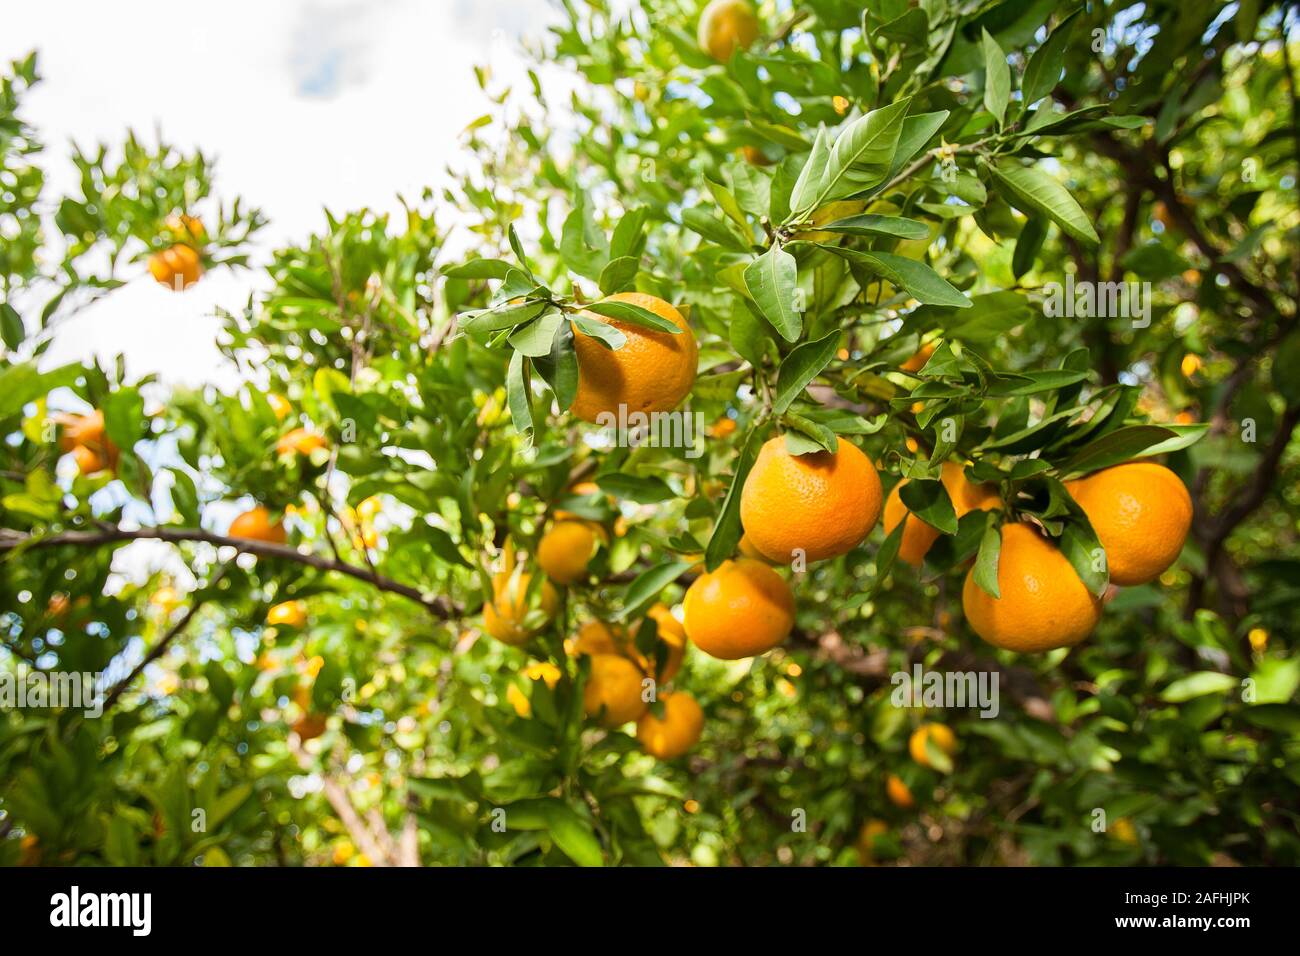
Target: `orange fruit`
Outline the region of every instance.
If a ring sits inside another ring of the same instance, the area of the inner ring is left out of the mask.
[[[1003,525],[998,572],[999,598],[993,598],[974,582],[974,567],[968,573],[963,586],[962,605],[969,624],[981,638],[997,647],[1019,652],[1034,653],[1077,644],[1090,634],[1100,618],[1101,603],[1086,587],[1061,551],[1032,525],[1022,522]]]
[[[889,800],[900,808],[907,809],[913,807],[915,802],[910,789],[902,779],[895,774],[889,774],[886,783],[886,793]]]
[[[78,446],[88,446],[92,448],[100,448],[105,446],[107,440],[103,411],[95,409],[85,415],[63,414],[54,416],[54,420],[62,426],[59,442],[61,450],[67,452],[72,451]]]
[[[584,311],[585,318],[614,326],[627,338],[619,350],[610,350],[597,339],[574,328],[574,343],[579,369],[578,389],[571,410],[575,416],[596,424],[604,413],[618,418],[620,406],[625,406],[626,414],[662,412],[674,409],[690,391],[697,373],[698,345],[684,317],[670,303],[651,295],[626,291],[610,296],[608,301],[629,303],[645,309],[669,321],[683,331],[679,334],[657,331]]]
[[[735,420],[725,415],[715,421],[708,431],[708,433],[711,437],[720,439],[728,437],[736,431],[737,425]]]
[[[530,611],[528,604],[528,594],[531,575],[523,572],[502,571],[493,576],[494,599],[483,606],[484,627],[490,635],[507,644],[516,645],[524,643],[539,630],[540,626],[528,627],[524,622]],[[556,613],[560,597],[548,580],[543,580],[539,596],[540,609],[547,621]]]
[[[284,396],[277,393],[269,393],[267,396],[268,403],[277,419],[282,420],[292,413],[293,408],[290,402]]]
[[[542,680],[549,688],[553,689],[559,681],[562,675],[560,668],[551,662],[535,662],[524,669],[523,673],[526,678],[533,681]]]
[[[770,563],[774,563],[755,546],[747,534],[742,534],[737,550],[741,556]]]
[[[156,280],[169,288],[177,290],[186,288],[198,282],[203,272],[203,266],[199,253],[190,246],[183,243],[177,243],[164,250],[152,253],[148,259],[148,269]]]
[[[303,716],[292,725],[292,729],[299,737],[304,742],[321,736],[326,729],[327,719],[325,715],[309,713]]]
[[[744,145],[741,150],[744,160],[752,165],[759,166],[771,166],[773,162],[760,148],[750,145]]]
[[[626,649],[626,636],[620,631],[617,635],[610,625],[598,620],[592,620],[585,623],[580,627],[576,638],[569,642],[568,651],[574,656],[604,654],[624,655]]]
[[[555,522],[541,539],[537,551],[537,563],[551,579],[563,585],[571,585],[584,579],[587,575],[587,568],[596,548],[597,536],[589,522],[569,520]]]
[[[812,213],[809,222],[809,227],[817,227],[862,213],[867,206],[864,200],[840,200],[821,206]],[[835,242],[843,238],[841,234],[825,230],[809,228],[809,230],[797,232],[796,239],[814,242]]]
[[[169,216],[165,222],[165,227],[172,237],[181,242],[194,241],[201,243],[206,237],[206,229],[200,218],[182,214]]]
[[[300,427],[291,430],[279,438],[276,445],[276,454],[294,454],[307,455],[319,449],[325,449],[329,447],[329,441],[325,436],[311,429]]]
[[[713,0],[704,9],[699,22],[697,36],[699,46],[715,60],[722,63],[728,62],[736,49],[747,49],[759,36],[759,23],[753,7],[745,0]]]
[[[664,708],[664,714],[662,720],[648,709],[639,719],[637,725],[637,738],[646,752],[662,760],[674,759],[686,753],[698,742],[703,729],[704,715],[702,709],[692,696],[683,691],[662,694],[660,698]]]
[[[723,562],[715,571],[703,574],[689,586],[684,601],[685,631],[691,642],[711,656],[725,660],[739,659],[762,654],[784,641],[794,625],[794,598],[789,586],[771,567],[757,560],[741,558]]]
[[[306,602],[299,600],[293,600],[280,603],[273,606],[268,610],[266,621],[268,625],[277,626],[302,627],[307,622],[307,613]]]
[[[900,367],[904,372],[915,373],[922,369],[936,350],[937,342],[929,342],[921,345],[918,351],[906,360]]]
[[[109,469],[109,464],[100,453],[85,446],[78,446],[73,449],[72,454],[78,468],[79,473],[83,475],[91,475]]]
[[[591,656],[591,670],[584,689],[584,710],[587,715],[599,719],[606,727],[616,727],[638,718],[645,712],[646,704],[642,697],[642,682],[645,678],[640,669],[631,661],[619,655],[596,654]]]
[[[875,838],[888,832],[888,824],[880,819],[872,819],[864,822],[860,830],[855,845],[861,864],[865,866],[872,865],[874,861],[874,844]]]
[[[821,451],[799,456],[789,454],[780,435],[764,443],[742,489],[740,511],[745,533],[754,547],[774,561],[788,562],[799,549],[812,561],[846,554],[864,539],[880,516],[882,497],[880,480],[870,460],[853,444],[840,438],[836,453]]]
[[[886,534],[891,533],[905,514],[906,520],[899,549],[899,558],[912,566],[920,566],[924,556],[939,536],[939,531],[908,511],[901,499],[901,489],[908,480],[903,478],[892,489],[884,505],[883,526]],[[1001,502],[995,488],[988,484],[974,484],[966,479],[963,466],[955,461],[947,461],[941,467],[941,481],[947,492],[958,519],[973,510],[992,510],[1000,507]]]
[[[926,741],[932,741],[938,749],[949,756],[954,755],[956,748],[956,738],[951,729],[945,725],[937,723],[925,723],[916,728],[909,740],[909,751],[913,759],[922,766],[931,767]]]
[[[686,651],[687,639],[684,627],[664,604],[654,604],[646,614],[655,621],[657,638],[668,645],[668,654],[663,665],[662,672],[657,675],[658,680],[662,682],[670,681],[680,671]],[[647,672],[653,671],[656,658],[652,656],[646,663]]]
[[[1151,462],[1132,462],[1111,467],[1065,484],[1068,491],[1087,516],[1105,551],[1111,582],[1121,586],[1140,585],[1155,579],[1178,559],[1189,530],[1193,514],[1191,498],[1181,479],[1167,467]]]
[[[260,541],[277,544],[284,544],[288,538],[282,522],[272,523],[267,508],[258,506],[237,516],[231,524],[227,533],[227,537]]]

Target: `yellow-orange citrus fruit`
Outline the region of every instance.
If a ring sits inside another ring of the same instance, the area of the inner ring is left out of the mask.
[[[576,656],[602,654],[623,655],[626,650],[626,636],[620,632],[616,634],[614,629],[607,623],[597,620],[591,620],[581,626],[575,639],[569,642],[568,652]]]
[[[504,570],[493,576],[494,599],[483,606],[484,627],[490,635],[507,644],[514,645],[522,644],[535,634],[540,627],[529,627],[523,624],[529,613],[528,594],[531,575],[524,572],[516,573]],[[559,596],[549,581],[543,580],[539,596],[539,608],[548,621],[557,611]]]
[[[227,533],[228,537],[245,539],[277,544],[284,544],[288,538],[282,522],[272,523],[267,508],[258,506],[237,516],[231,524]]]
[[[853,444],[841,438],[835,453],[821,451],[799,456],[789,454],[780,435],[764,443],[742,489],[740,512],[745,532],[753,546],[774,561],[789,562],[800,549],[812,561],[846,554],[863,540],[881,515],[882,493],[879,477],[870,460]]]
[[[198,282],[203,272],[203,266],[199,253],[190,246],[183,243],[177,243],[164,250],[151,254],[148,259],[148,270],[158,282],[172,289],[184,289]]]
[[[736,420],[724,415],[717,420],[709,429],[709,436],[716,438],[726,438],[735,432],[737,427]]]
[[[1102,470],[1078,480],[1066,482],[1066,488],[1087,516],[1105,551],[1111,582],[1123,586],[1144,584],[1156,578],[1178,559],[1190,527],[1193,509],[1189,493],[1176,474],[1164,466],[1150,462],[1131,462]]]
[[[291,600],[274,605],[268,611],[266,620],[268,625],[278,626],[301,627],[307,622],[307,613],[306,602],[299,600]]]
[[[770,559],[755,546],[747,534],[742,534],[737,550],[741,556],[772,563]]]
[[[905,361],[900,367],[904,371],[913,373],[918,371],[923,368],[933,354],[936,349],[937,343],[933,342],[929,342],[921,345],[920,349]]]
[[[904,809],[912,808],[915,802],[910,789],[902,779],[895,774],[889,774],[886,783],[886,793],[889,800],[897,806]]]
[[[943,724],[935,723],[926,723],[916,728],[909,740],[909,751],[912,757],[917,763],[927,767],[931,766],[929,755],[927,751],[927,741],[931,742],[944,754],[952,756],[956,749],[956,737],[950,728]]]
[[[326,729],[327,719],[325,715],[309,713],[304,715],[292,725],[292,729],[299,737],[304,742],[321,736]]]
[[[668,652],[661,672],[657,675],[652,674],[657,658],[652,656],[645,664],[645,671],[663,682],[670,681],[680,671],[686,651],[687,637],[683,626],[664,604],[655,604],[647,611],[647,616],[655,621],[657,638],[667,644]]]
[[[206,238],[206,230],[204,224],[200,218],[183,214],[169,216],[165,222],[165,228],[172,237],[181,242],[193,241],[200,243]]]
[[[531,714],[531,703],[529,698],[517,685],[512,683],[507,688],[505,697],[520,718],[529,718]]]
[[[684,317],[670,303],[651,295],[626,291],[610,296],[608,301],[622,302],[641,307],[670,322],[682,330],[680,334],[654,330],[587,312],[583,313],[586,318],[613,326],[627,338],[621,349],[611,350],[599,340],[574,328],[574,345],[579,368],[579,384],[571,410],[579,418],[595,424],[603,413],[619,417],[620,406],[625,406],[625,414],[663,412],[675,408],[689,392],[695,380],[698,362],[698,344]]]
[[[940,535],[939,531],[915,515],[911,514],[901,499],[900,492],[909,479],[903,478],[892,488],[885,502],[883,512],[883,529],[887,535],[893,532],[898,523],[905,519],[905,523],[899,547],[898,558],[908,564],[916,567],[920,566],[925,555]]]
[[[774,162],[759,148],[752,145],[746,145],[741,148],[742,155],[746,162],[756,166],[770,166]]]
[[[543,681],[549,688],[553,689],[559,681],[562,675],[560,668],[551,662],[537,662],[527,666],[522,673],[526,678],[533,681]]]
[[[290,402],[284,396],[277,393],[268,393],[267,400],[274,414],[278,420],[282,420],[292,413],[293,408]]]
[[[751,558],[724,561],[715,571],[701,575],[688,589],[684,601],[685,631],[691,642],[711,656],[725,660],[739,659],[762,654],[784,641],[793,627],[795,606],[793,594],[784,579],[768,565]]]
[[[315,450],[329,448],[329,441],[325,436],[313,430],[302,427],[298,427],[291,430],[277,440],[276,449],[277,454],[293,454],[308,455]]]
[[[54,420],[62,426],[59,442],[62,451],[73,451],[77,446],[87,446],[93,448],[103,448],[107,441],[103,411],[95,409],[85,415],[65,414],[54,416]]]
[[[588,564],[596,549],[596,534],[589,522],[567,520],[557,522],[542,536],[537,549],[537,563],[550,578],[560,584],[571,585],[586,578]]]
[[[839,200],[820,207],[812,213],[809,222],[810,227],[818,227],[863,213],[866,207],[865,200]],[[807,231],[798,231],[796,238],[812,242],[833,242],[842,238],[841,234],[826,230],[812,228]]]
[[[1119,817],[1110,826],[1109,833],[1113,838],[1120,842],[1131,845],[1136,845],[1139,841],[1137,831],[1131,820],[1125,817]]]
[[[865,821],[860,830],[855,845],[861,864],[865,866],[874,864],[874,839],[889,832],[886,821],[876,818]]]
[[[736,49],[746,49],[757,39],[759,32],[759,23],[753,7],[745,0],[713,0],[704,9],[699,22],[697,39],[700,47],[715,60],[722,63],[728,62]]]
[[[1102,603],[1086,587],[1059,548],[1028,523],[1009,523],[1002,527],[998,574],[999,598],[993,598],[974,582],[974,567],[968,573],[963,586],[962,603],[967,620],[976,634],[994,646],[1018,652],[1034,653],[1077,644],[1091,633],[1100,617]]]
[[[109,469],[110,465],[103,455],[88,447],[78,445],[72,451],[73,458],[77,465],[79,473],[83,475],[91,475]]]
[[[909,512],[901,499],[901,490],[908,480],[903,478],[891,490],[884,507],[883,524],[885,532],[889,535],[906,514],[906,521],[899,550],[899,559],[918,567],[939,535],[939,531]],[[992,510],[1001,506],[996,488],[987,484],[973,484],[965,477],[963,465],[950,460],[941,466],[941,479],[958,519],[973,510]]]
[[[679,691],[659,696],[665,711],[661,719],[648,709],[637,722],[637,738],[646,752],[659,759],[668,760],[675,759],[693,748],[701,736],[705,715],[696,700],[688,694]]]
[[[606,727],[616,727],[640,717],[647,707],[642,697],[643,673],[633,662],[619,655],[596,654],[591,656],[591,669],[584,691],[584,708],[586,715],[599,719]]]

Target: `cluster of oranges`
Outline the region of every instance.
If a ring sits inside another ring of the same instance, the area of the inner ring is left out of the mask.
[[[62,414],[54,417],[54,421],[61,426],[59,444],[62,451],[71,453],[81,474],[90,475],[103,471],[116,472],[120,452],[106,434],[104,413],[97,409],[85,415]]]
[[[147,264],[150,274],[161,284],[176,291],[181,291],[198,282],[204,271],[201,250],[206,239],[206,230],[200,218],[182,214],[168,217],[164,229],[171,242],[167,247],[150,254]]]

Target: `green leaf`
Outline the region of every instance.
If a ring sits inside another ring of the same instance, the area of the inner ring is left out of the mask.
[[[25,337],[25,329],[22,319],[14,308],[7,302],[0,302],[0,338],[8,349],[12,351],[18,349]]]
[[[607,296],[633,288],[636,276],[640,267],[640,259],[630,256],[625,256],[611,259],[601,272],[598,281],[599,288]]]
[[[580,314],[572,314],[571,318],[573,325],[581,332],[596,339],[599,343],[611,350],[621,349],[626,344],[626,337],[622,331],[609,323],[601,322]]]
[[[588,311],[629,324],[675,335],[682,334],[683,330],[672,322],[638,305],[616,300],[602,300],[585,306]]]
[[[798,280],[798,269],[795,258],[778,245],[774,245],[745,268],[744,276],[745,284],[759,311],[784,339],[790,342],[797,341],[802,331],[802,317],[795,309],[795,292]]]
[[[530,437],[534,427],[531,404],[531,391],[529,385],[529,371],[526,358],[521,352],[516,351],[512,353],[507,376],[507,398],[514,426],[519,433]]]
[[[810,174],[807,187],[801,192],[797,186],[792,202],[793,216],[800,217],[831,201],[870,189],[883,181],[890,167],[900,137],[903,117],[911,103],[908,97],[866,114],[845,127],[836,138],[827,158],[824,170],[814,188]]]
[[[1030,216],[1022,229],[1014,250],[1012,266],[1014,276],[1018,281],[1031,269],[1045,239],[1047,230],[1043,219],[1037,216]]]
[[[642,504],[653,504],[670,500],[676,497],[675,493],[662,479],[646,476],[631,475],[620,473],[612,473],[597,478],[596,482],[601,489],[618,498]]]
[[[516,350],[531,358],[549,355],[555,335],[565,317],[558,308],[551,308],[532,321],[516,329],[509,337],[509,344]]]
[[[958,529],[958,521],[951,501],[945,488],[941,482],[935,479],[918,479],[909,481],[899,489],[899,497],[909,512],[915,515],[927,524],[945,534],[954,535]]]
[[[1001,532],[994,515],[990,513],[982,536],[973,571],[974,582],[994,599],[1000,598],[1000,590],[998,580],[998,571],[1001,541]]]
[[[1058,467],[1058,473],[1063,477],[1076,474],[1085,474],[1126,462],[1145,453],[1150,454],[1152,449],[1180,436],[1171,427],[1152,425],[1135,425],[1118,428],[1086,444]]]
[[[792,403],[835,356],[841,334],[837,328],[819,340],[803,343],[790,352],[782,362],[778,374],[773,410],[778,415],[786,412]]]
[[[908,240],[925,239],[929,237],[929,229],[923,222],[903,217],[873,214],[863,214],[849,217],[818,226],[819,230],[851,235],[874,236],[888,236]]]
[[[662,563],[639,574],[629,585],[623,596],[622,607],[614,616],[620,620],[628,620],[637,616],[647,607],[656,601],[664,588],[690,569],[691,565],[685,562],[675,560]]]
[[[982,29],[982,42],[985,70],[985,84],[983,102],[986,109],[997,119],[1000,128],[1004,125],[1006,111],[1010,95],[1010,72],[1005,53],[986,29]]]
[[[1210,671],[1201,671],[1174,681],[1161,692],[1160,699],[1172,703],[1181,703],[1203,695],[1214,694],[1223,694],[1239,686],[1239,681],[1231,675]]]
[[[595,224],[588,205],[580,191],[576,196],[575,205],[563,224],[560,245],[560,254],[565,265],[572,271],[593,280],[598,280],[609,258],[609,248],[605,235]]]
[[[450,278],[469,279],[505,279],[508,273],[513,267],[505,261],[492,259],[474,259],[460,265],[448,267],[442,270],[443,275]]]
[[[706,550],[706,567],[710,572],[733,555],[743,532],[739,514],[740,499],[743,486],[756,457],[761,429],[755,427],[748,434],[736,462],[736,470]]]
[[[543,805],[548,832],[555,843],[571,860],[583,867],[600,867],[604,865],[602,850],[591,824],[565,803],[555,799]]]
[[[418,534],[426,539],[435,555],[446,563],[470,568],[474,567],[463,555],[447,531],[432,525],[428,525],[419,530]]]
[[[930,267],[916,260],[883,252],[866,252],[843,248],[832,248],[833,252],[851,262],[865,266],[906,291],[921,303],[959,308],[970,308],[972,302]]]
[[[1080,7],[1063,20],[1031,56],[1026,66],[1022,81],[1023,108],[1028,108],[1049,94],[1059,81],[1065,66],[1065,56],[1071,31],[1076,18],[1081,11]]]
[[[1099,238],[1092,224],[1073,196],[1054,178],[1037,168],[1015,165],[1000,166],[989,164],[990,173],[1008,201],[1027,214],[1038,213],[1051,219],[1066,233],[1086,245],[1095,246],[1099,244]]]

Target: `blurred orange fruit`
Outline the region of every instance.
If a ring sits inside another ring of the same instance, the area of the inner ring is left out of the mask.
[[[272,523],[269,512],[265,507],[257,506],[237,516],[231,524],[227,533],[227,537],[259,541],[276,544],[284,544],[288,538],[283,524],[279,521]]]
[[[759,22],[753,7],[745,0],[712,0],[702,12],[698,27],[697,38],[700,47],[716,61],[725,63],[729,61],[736,49],[747,49],[759,36]]]
[[[664,712],[662,719],[648,709],[640,718],[637,725],[637,737],[646,752],[662,760],[675,759],[693,748],[701,736],[705,715],[696,700],[684,692],[678,691],[660,696]]]

